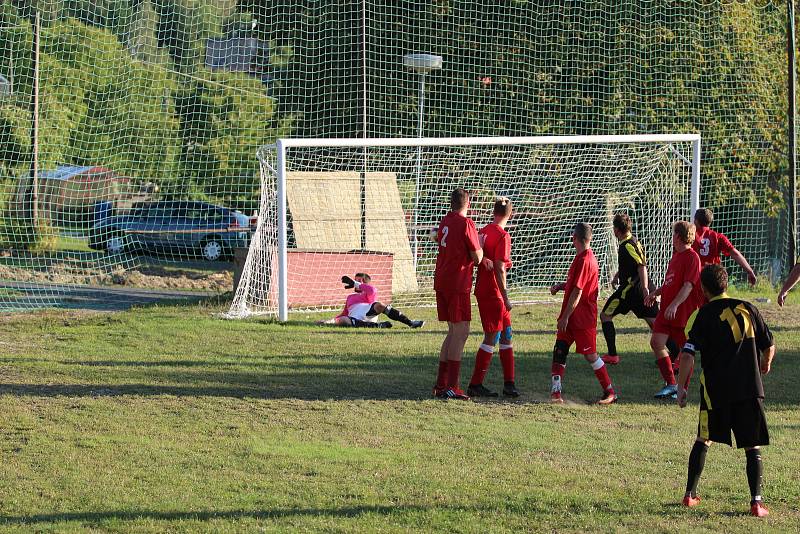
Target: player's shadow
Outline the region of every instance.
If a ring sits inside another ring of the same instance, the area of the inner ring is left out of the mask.
[[[133,521],[146,520],[182,522],[192,521],[264,519],[278,520],[285,518],[319,517],[346,518],[358,517],[367,514],[385,516],[401,513],[415,513],[424,512],[431,507],[410,505],[388,506],[356,506],[333,508],[292,508],[269,510],[231,510],[195,511],[189,512],[173,511],[124,510],[114,511],[57,513],[11,516],[13,515],[0,515],[0,526],[31,526],[55,523],[70,523],[95,525],[105,521]]]

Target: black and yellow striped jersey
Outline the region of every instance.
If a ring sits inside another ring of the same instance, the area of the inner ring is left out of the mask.
[[[691,354],[700,351],[701,380],[711,404],[744,400],[752,398],[763,398],[764,394],[760,369],[761,352],[774,345],[773,336],[756,307],[748,302],[732,298],[723,293],[694,312],[687,322],[687,341],[683,350]]]
[[[638,282],[639,278],[638,268],[641,266],[646,266],[646,259],[644,250],[642,246],[634,236],[629,234],[619,243],[618,254],[618,275],[620,285],[624,285],[630,282]]]

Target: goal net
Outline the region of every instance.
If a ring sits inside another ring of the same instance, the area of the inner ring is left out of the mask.
[[[273,314],[285,321],[288,309],[314,311],[340,309],[349,291],[341,287],[340,276],[364,272],[370,275],[381,300],[409,307],[434,304],[432,285],[438,244],[430,236],[449,209],[449,194],[458,186],[471,192],[470,216],[479,228],[492,221],[492,206],[498,195],[511,198],[514,212],[508,227],[512,240],[512,267],[509,273],[509,291],[514,302],[530,302],[550,298],[546,288],[565,277],[574,253],[569,236],[576,221],[589,222],[594,230],[592,245],[600,265],[601,281],[608,288],[616,268],[616,241],[611,227],[614,213],[627,212],[634,222],[634,231],[646,249],[651,277],[658,284],[662,279],[671,254],[671,223],[688,219],[699,199],[699,161],[700,139],[698,135],[667,135],[659,136],[598,136],[505,138],[285,140],[260,150],[262,189],[259,226],[253,238],[229,317],[243,317],[253,314]]]

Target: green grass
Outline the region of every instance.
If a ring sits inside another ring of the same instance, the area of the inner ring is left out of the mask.
[[[717,445],[710,450],[700,490],[705,500],[697,510],[678,507],[685,481],[686,461],[696,428],[697,392],[693,387],[690,407],[685,410],[650,398],[660,384],[643,323],[627,318],[619,322],[622,363],[610,369],[623,401],[606,409],[587,404],[600,394],[591,369],[581,358],[570,355],[565,382],[566,406],[546,405],[556,307],[523,306],[514,310],[518,384],[525,394],[520,402],[445,402],[428,399],[444,328],[433,320],[418,332],[399,326],[382,332],[313,326],[314,315],[295,316],[288,326],[262,321],[226,321],[214,318],[215,306],[155,307],[111,315],[50,313],[2,318],[0,335],[0,531],[117,532],[381,531],[720,532],[795,531],[800,523],[800,438],[800,358],[800,305],[779,310],[774,303],[760,305],[776,335],[778,353],[773,372],[765,378],[772,445],[765,449],[765,499],[773,513],[765,521],[744,516],[748,503],[743,451]],[[462,377],[468,380],[479,335],[470,337]],[[494,361],[486,384],[496,388],[501,382],[499,362]],[[432,320],[432,309],[410,314]]]

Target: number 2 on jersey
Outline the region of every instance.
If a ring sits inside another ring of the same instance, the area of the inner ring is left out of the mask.
[[[449,231],[449,227],[447,226],[443,226],[441,232],[442,230],[442,237],[440,242],[440,246],[445,247],[446,247],[446,241]]]

